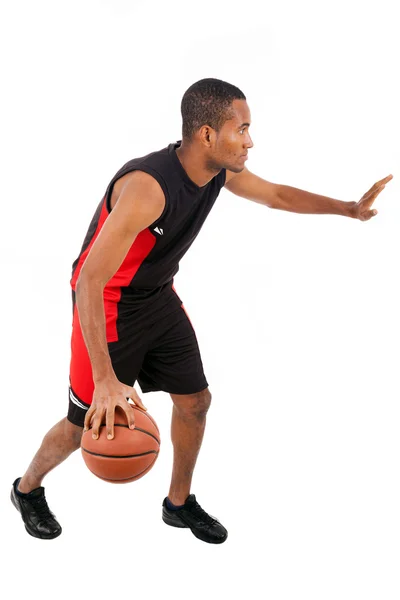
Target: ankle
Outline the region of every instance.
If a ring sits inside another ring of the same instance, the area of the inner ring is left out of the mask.
[[[37,480],[35,481],[30,479],[24,475],[20,480],[17,486],[17,490],[22,493],[26,494],[39,487],[40,487],[42,482]]]
[[[186,493],[186,491],[184,494],[178,493],[175,494],[171,493],[168,494],[167,498],[171,504],[172,503],[175,506],[180,506],[184,505],[190,493],[190,492]]]

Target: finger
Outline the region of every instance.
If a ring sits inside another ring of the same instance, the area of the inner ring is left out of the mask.
[[[94,406],[92,405],[88,410],[86,413],[84,421],[84,432],[89,430],[88,429],[90,428],[90,424],[91,418],[95,410]]]
[[[388,182],[393,178],[393,175],[391,174],[376,183],[375,185],[379,186],[384,185]]]
[[[366,193],[362,198],[367,197],[379,189],[384,187],[386,183],[392,179],[394,175],[388,175],[388,176],[377,182],[373,184],[373,185]]]
[[[139,396],[138,396],[136,392],[132,399],[136,405],[140,408],[145,411],[147,411],[147,409],[143,404]]]
[[[147,411],[147,409],[143,404],[135,389],[131,388],[127,397],[133,400],[135,404],[136,405],[140,408],[145,411]]]
[[[125,413],[127,419],[128,425],[130,429],[134,429],[135,427],[135,417],[134,410],[130,404],[126,402],[122,407]]]
[[[114,426],[115,414],[114,416],[115,406],[113,405],[109,405],[107,406],[106,415],[106,425],[107,439],[110,439],[109,440],[114,438]]]
[[[360,217],[362,221],[366,221],[369,220],[379,212],[376,210],[369,210],[371,211],[366,211],[362,213],[361,213]]]
[[[385,187],[384,183],[383,185],[382,185],[374,191],[370,192],[369,192],[363,197],[362,201],[364,205],[366,208],[370,208],[376,198],[382,191]]]
[[[382,184],[376,188],[370,195],[368,199],[372,198],[370,197],[374,197],[374,198],[385,188],[385,184]]]
[[[105,408],[100,408],[102,409],[97,409],[95,415],[93,419],[92,431],[92,435],[93,439],[98,439],[99,433],[99,429],[102,422],[102,418],[104,414]]]

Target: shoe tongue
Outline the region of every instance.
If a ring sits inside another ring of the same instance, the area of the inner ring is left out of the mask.
[[[186,498],[185,504],[194,504],[196,502],[196,498],[194,494],[190,494],[187,499]]]

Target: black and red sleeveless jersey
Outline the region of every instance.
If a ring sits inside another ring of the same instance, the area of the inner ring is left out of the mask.
[[[225,183],[227,170],[223,169],[203,187],[199,187],[190,179],[176,155],[176,150],[182,142],[178,141],[161,150],[153,152],[143,157],[132,159],[121,168],[111,180],[90,224],[79,257],[73,262],[71,284],[74,291],[83,264],[93,244],[110,212],[110,200],[113,187],[116,181],[129,172],[136,170],[143,171],[153,176],[159,183],[165,195],[166,204],[162,214],[155,222],[136,237],[119,269],[109,281],[104,290],[104,299],[115,302],[120,302],[124,295],[145,299],[151,292],[170,283],[179,269],[179,262],[194,241]]]

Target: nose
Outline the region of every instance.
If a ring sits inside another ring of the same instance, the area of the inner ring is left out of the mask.
[[[249,134],[248,135],[248,140],[246,142],[246,147],[248,148],[252,148],[254,145],[251,138]]]

